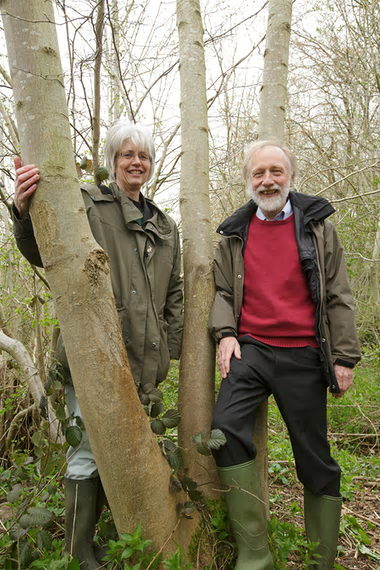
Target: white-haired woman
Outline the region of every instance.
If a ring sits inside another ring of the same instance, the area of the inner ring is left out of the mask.
[[[169,367],[170,358],[178,359],[180,355],[183,324],[182,280],[180,276],[180,243],[176,223],[152,201],[143,196],[141,189],[153,177],[155,153],[153,141],[149,131],[141,126],[119,120],[109,130],[106,137],[105,154],[110,183],[109,187],[84,184],[81,189],[91,229],[96,240],[110,256],[112,284],[124,339],[134,380],[141,393],[147,384],[157,384],[165,378]],[[96,523],[101,511],[102,489],[93,455],[84,431],[81,448],[69,451],[65,481],[66,549],[83,562],[88,570],[93,570],[99,566],[93,547],[93,537]],[[40,171],[33,165],[22,166],[19,158],[15,158],[16,177],[13,213],[16,240],[21,253],[33,264],[42,266],[29,215],[29,201],[37,187]],[[71,380],[62,342],[59,342],[59,356],[66,381],[67,404],[71,415],[80,417],[80,411]]]

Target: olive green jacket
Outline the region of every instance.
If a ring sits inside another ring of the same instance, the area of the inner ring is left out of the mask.
[[[91,229],[95,239],[110,257],[111,279],[122,331],[134,380],[137,385],[158,383],[166,377],[171,357],[177,360],[180,356],[183,326],[183,301],[182,280],[180,274],[180,243],[178,230],[174,221],[157,207],[152,200],[144,199],[152,215],[141,223],[141,211],[112,183],[109,188],[86,184],[81,189]],[[30,219],[19,220],[14,210],[14,231],[17,244],[22,254],[33,264],[42,266]]]
[[[339,387],[335,377],[334,364],[352,367],[360,360],[360,348],[355,325],[354,310],[354,303],[347,274],[342,246],[332,223],[327,218],[335,211],[325,198],[310,196],[290,191],[290,199],[293,208],[296,240],[302,269],[307,278],[313,300],[316,306],[316,338],[321,349],[323,372],[332,392],[340,393]],[[216,295],[209,322],[210,332],[218,343],[225,336],[238,336],[240,314],[243,301],[244,279],[244,251],[249,223],[257,208],[252,200],[236,211],[220,225],[217,231],[222,237],[215,251],[214,264]]]

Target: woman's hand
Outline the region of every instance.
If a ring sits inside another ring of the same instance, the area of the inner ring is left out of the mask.
[[[27,218],[29,213],[30,199],[37,187],[37,183],[39,179],[39,169],[32,165],[21,166],[21,161],[19,157],[15,157],[14,161],[16,173],[14,203],[21,219]]]

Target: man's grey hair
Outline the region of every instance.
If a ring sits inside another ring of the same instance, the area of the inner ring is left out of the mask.
[[[155,149],[153,139],[148,129],[139,124],[135,124],[129,121],[121,119],[114,123],[107,132],[104,153],[106,165],[109,173],[109,178],[110,182],[115,181],[115,172],[117,155],[120,152],[124,142],[129,139],[135,147],[139,147],[148,154],[150,160],[149,181],[154,174],[155,164]]]
[[[290,149],[283,145],[275,141],[267,140],[262,140],[251,143],[246,149],[244,158],[242,166],[244,178],[250,187],[250,169],[253,157],[260,150],[266,147],[276,147],[283,151],[287,159],[289,166],[290,177],[296,176],[297,172],[297,160],[294,154]]]

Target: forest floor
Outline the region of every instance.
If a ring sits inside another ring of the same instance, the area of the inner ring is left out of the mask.
[[[367,547],[375,555],[380,552],[380,481],[368,484],[363,477],[363,486],[360,490],[356,491],[350,501],[345,501],[342,510],[342,516],[355,517],[364,529],[371,542]],[[303,491],[301,485],[296,483],[290,486],[271,484],[271,493],[278,492],[282,497],[282,503],[271,508],[271,514],[277,517],[282,522],[295,523],[299,529],[300,534],[304,532],[303,517],[301,513],[303,504]],[[346,570],[380,570],[380,556],[378,561],[371,560],[369,556],[359,552],[357,540],[350,533],[346,532],[339,537],[340,554],[336,561],[337,567]],[[295,568],[300,569],[300,559],[295,555],[290,555],[288,561],[288,568]],[[290,506],[296,501],[299,508],[298,514],[290,516]]]

